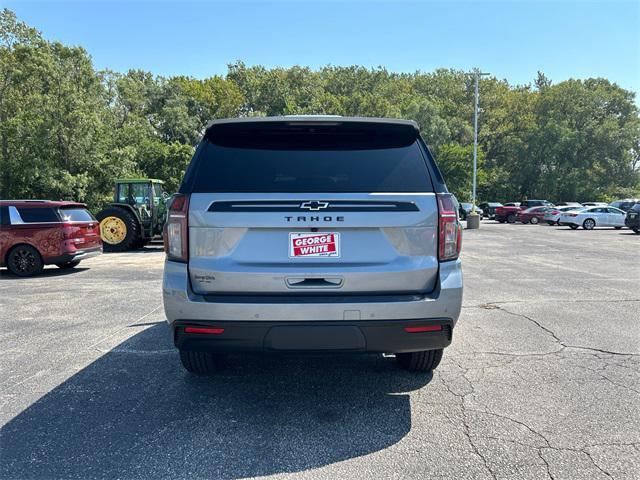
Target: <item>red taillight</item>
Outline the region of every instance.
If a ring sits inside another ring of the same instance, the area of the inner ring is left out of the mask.
[[[176,194],[170,203],[167,221],[164,228],[164,243],[165,251],[169,260],[184,262],[188,262],[188,218],[189,196],[182,194]]]
[[[405,327],[404,330],[409,333],[417,333],[426,332],[441,331],[442,329],[442,325],[427,325],[425,326],[424,326]]]
[[[224,333],[224,328],[198,327],[185,327],[184,331],[185,333],[200,334],[207,334],[218,335]]]
[[[454,260],[458,258],[461,247],[461,226],[458,220],[456,209],[456,203],[452,194],[446,193],[438,193],[437,198],[439,215],[438,236],[439,241],[438,246],[439,260],[442,261]]]

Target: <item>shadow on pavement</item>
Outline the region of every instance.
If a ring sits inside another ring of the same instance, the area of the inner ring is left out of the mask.
[[[55,267],[48,267],[44,269],[41,273],[35,276],[29,277],[21,277],[13,274],[6,269],[0,269],[0,280],[25,280],[37,278],[42,278],[64,276],[76,274],[85,271],[89,269],[89,267],[83,267],[79,266],[74,268],[68,269],[62,269]]]
[[[171,478],[188,476],[194,478],[238,478],[306,470],[382,450],[401,440],[411,429],[411,413],[408,392],[428,384],[432,376],[410,374],[397,368],[393,359],[376,356],[253,356],[231,357],[228,369],[220,375],[196,378],[183,371],[169,338],[167,325],[161,324],[149,328],[121,344],[47,394],[8,423],[0,432],[0,478]]]

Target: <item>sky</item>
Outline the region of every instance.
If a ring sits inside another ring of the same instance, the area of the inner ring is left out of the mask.
[[[640,94],[640,1],[505,1],[364,1],[221,1],[120,0],[116,1],[71,0],[63,1],[0,0],[0,6],[12,9],[21,20],[41,31],[47,39],[84,47],[92,57],[96,68],[120,71],[137,68],[166,76],[181,74],[200,78],[226,73],[227,65],[240,59],[249,65],[259,64],[269,67],[344,65],[383,66],[394,72],[431,71],[440,67],[467,70],[475,67],[514,84],[531,83],[540,69],[554,82],[572,78],[604,77]]]

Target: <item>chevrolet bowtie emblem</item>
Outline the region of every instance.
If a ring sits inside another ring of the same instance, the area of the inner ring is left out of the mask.
[[[305,209],[311,210],[312,211],[316,211],[327,208],[330,204],[328,202],[314,201],[309,201],[301,203],[300,208]]]

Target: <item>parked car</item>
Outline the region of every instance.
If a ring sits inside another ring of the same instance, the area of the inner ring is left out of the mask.
[[[525,210],[518,212],[516,216],[518,221],[524,224],[528,224],[529,223],[534,224],[538,224],[543,220],[544,214],[548,211],[550,207],[542,206],[538,206],[536,207],[532,207]]]
[[[627,211],[633,206],[637,203],[640,202],[640,199],[625,199],[621,200],[618,200],[610,203],[609,206],[620,209],[621,210],[626,212]]]
[[[563,207],[567,206],[574,207],[583,207],[584,205],[578,202],[560,202],[555,205],[557,207]]]
[[[473,206],[472,203],[460,203],[459,206],[459,215],[461,220],[466,220],[467,215],[470,214]],[[477,206],[476,207],[476,211],[478,215],[482,218],[484,213],[482,209]]]
[[[495,211],[497,207],[499,207],[503,206],[503,204],[498,202],[484,202],[479,205],[483,212],[484,217],[491,219],[495,219]]]
[[[449,346],[462,304],[461,230],[455,197],[448,192],[414,121],[326,116],[292,116],[216,120],[209,125],[187,169],[179,192],[170,203],[165,238],[167,255],[163,284],[164,309],[185,370],[196,373],[209,373],[221,368],[224,353],[238,351],[295,352],[394,352],[401,367],[413,371],[432,371],[439,363],[445,347]]]
[[[523,210],[524,210],[528,208],[539,206],[554,206],[554,204],[546,200],[525,200],[521,202],[520,203],[519,207]]]
[[[517,216],[522,209],[519,202],[509,202],[500,207],[496,207],[495,212],[495,220],[501,223],[515,223],[517,220]]]
[[[559,221],[562,213],[567,212],[574,211],[578,211],[588,208],[583,206],[582,207],[568,206],[558,206],[554,207],[550,207],[544,214],[543,219],[547,224],[552,225],[560,225]]]
[[[100,238],[98,222],[86,208],[84,204],[73,202],[29,200],[0,201],[0,266],[6,267],[17,276],[30,276],[40,273],[46,264],[54,264],[63,269],[73,268],[83,260],[102,253],[102,242]]]
[[[640,234],[640,203],[636,203],[627,211],[625,221],[625,225],[629,228],[633,230],[636,234]]]
[[[581,226],[586,230],[591,230],[597,227],[612,227],[619,229],[625,226],[625,212],[619,209],[612,207],[592,207],[577,211],[570,211],[562,213],[560,217],[559,224],[568,226],[574,230]]]
[[[586,207],[608,207],[609,205],[608,203],[604,202],[583,202],[582,205]]]

